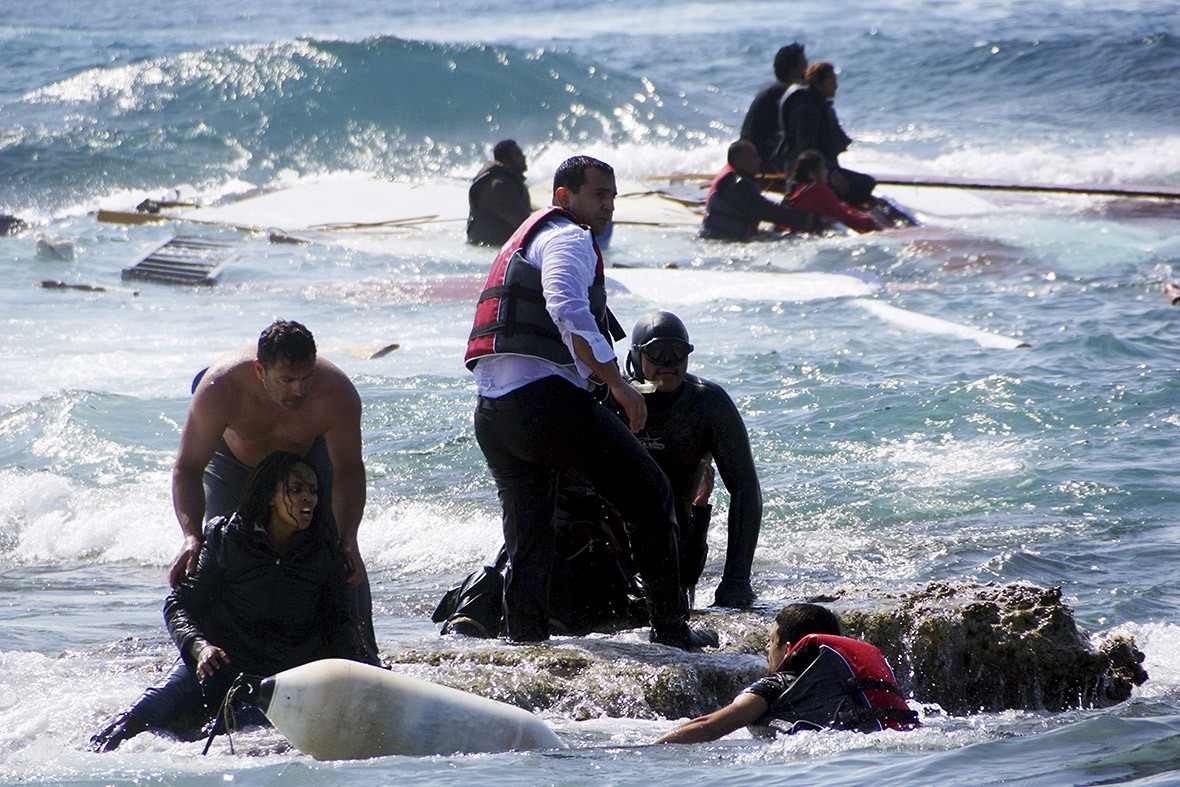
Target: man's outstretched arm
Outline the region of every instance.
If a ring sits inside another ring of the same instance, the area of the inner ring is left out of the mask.
[[[753,693],[742,692],[727,706],[704,716],[698,717],[687,722],[655,741],[655,743],[694,743],[716,740],[742,727],[754,723],[765,714],[769,706],[765,699]]]

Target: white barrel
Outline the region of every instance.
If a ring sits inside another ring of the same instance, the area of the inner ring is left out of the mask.
[[[540,718],[522,708],[364,664],[342,659],[324,659],[281,672],[263,682],[263,698],[259,704],[273,724],[298,750],[319,760],[358,759],[389,755],[423,755],[567,748]]]

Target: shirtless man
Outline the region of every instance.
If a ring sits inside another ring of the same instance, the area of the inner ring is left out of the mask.
[[[185,540],[170,569],[169,582],[174,587],[197,566],[205,522],[236,509],[252,468],[277,449],[307,457],[321,480],[321,501],[338,536],[340,549],[349,566],[348,584],[353,587],[356,609],[369,647],[376,651],[367,578],[357,543],[357,532],[366,502],[365,470],[361,454],[360,397],[352,383],[337,366],[317,356],[312,332],[298,322],[276,321],[260,334],[256,356],[245,352],[211,367],[198,379],[182,433],[172,481],[173,506]]]

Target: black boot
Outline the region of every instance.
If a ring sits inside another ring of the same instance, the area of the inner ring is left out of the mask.
[[[130,712],[126,712],[116,717],[110,725],[90,739],[90,749],[97,753],[102,753],[112,751],[118,747],[122,742],[131,738],[148,729],[148,724]]]
[[[707,647],[716,647],[720,644],[718,635],[714,630],[703,627],[690,627],[687,622],[682,622],[670,628],[651,628],[650,641],[688,651],[695,651]]]

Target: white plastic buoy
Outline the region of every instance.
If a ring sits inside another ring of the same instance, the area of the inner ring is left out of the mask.
[[[362,663],[339,659],[326,659],[296,667],[260,681],[246,700],[257,705],[298,750],[319,760],[360,759],[389,755],[425,755],[567,748],[541,719],[524,709]]]

